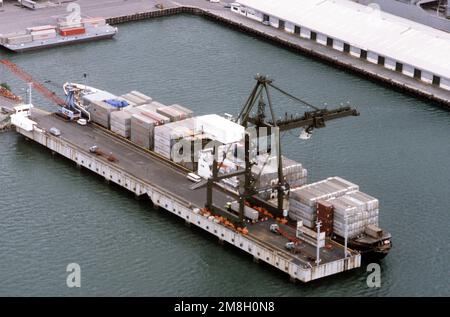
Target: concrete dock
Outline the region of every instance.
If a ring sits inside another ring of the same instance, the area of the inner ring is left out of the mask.
[[[147,196],[155,206],[172,213],[185,221],[202,229],[217,237],[222,242],[226,242],[251,255],[256,262],[262,261],[288,274],[290,279],[307,282],[356,268],[361,266],[361,254],[348,249],[349,253],[345,258],[343,245],[327,239],[325,247],[320,249],[320,263],[316,265],[316,247],[303,241],[299,248],[300,252],[294,253],[285,249],[285,244],[289,241],[286,237],[272,233],[269,228],[275,221],[271,219],[247,225],[248,234],[240,233],[200,211],[206,200],[206,188],[191,189],[192,182],[187,179],[185,170],[159,158],[156,154],[135,145],[123,138],[93,124],[82,126],[73,122],[68,122],[53,114],[33,107],[30,119],[36,122],[33,132],[17,128],[17,132],[72,161],[80,168],[84,168],[104,178],[107,182],[114,183],[140,196]],[[214,204],[225,205],[228,201],[237,199],[232,193],[227,193],[216,187],[214,191]],[[112,154],[117,160],[113,163],[105,157],[89,152],[91,145],[96,145],[105,153]],[[281,224],[279,225],[291,235],[295,236],[295,229]],[[53,127],[61,131],[61,136],[55,136],[47,132]]]
[[[203,0],[152,0],[148,1],[132,0],[125,1],[115,0],[102,0],[96,1],[78,0],[83,16],[102,16],[108,19],[109,23],[116,24],[182,13],[199,15],[233,27],[249,34],[263,38],[293,50],[354,73],[365,78],[375,81],[395,89],[435,102],[450,110],[450,92],[443,89],[406,76],[400,73],[352,56],[344,52],[340,52],[311,40],[304,39],[281,30],[269,27],[240,15],[235,14],[222,5],[233,1],[227,0],[221,3],[213,3]],[[56,17],[66,15],[65,6],[41,9],[32,11],[7,3],[0,15],[0,33],[16,32],[30,26],[34,26],[52,23]],[[162,9],[155,7],[156,4],[160,4]]]

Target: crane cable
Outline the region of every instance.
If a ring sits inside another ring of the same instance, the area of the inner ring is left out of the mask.
[[[316,110],[320,110],[319,108],[297,97],[296,97],[280,88],[270,83],[267,84],[276,90],[296,101],[303,104]]]

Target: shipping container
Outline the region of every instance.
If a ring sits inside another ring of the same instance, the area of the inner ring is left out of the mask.
[[[60,28],[59,30],[59,34],[62,36],[72,36],[84,34],[86,31],[84,27],[68,27],[66,28]]]

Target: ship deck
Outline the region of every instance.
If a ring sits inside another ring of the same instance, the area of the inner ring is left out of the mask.
[[[88,151],[90,146],[97,145],[102,152],[114,155],[118,161],[114,163],[110,162],[133,176],[162,189],[177,199],[195,207],[202,208],[206,200],[206,188],[191,189],[192,182],[185,177],[187,172],[160,158],[145,149],[141,148],[122,138],[92,124],[81,126],[75,123],[66,121],[54,114],[35,108],[33,108],[31,119],[37,123],[37,127],[47,131],[54,126],[61,131],[61,136],[58,137],[85,151],[87,155],[96,156]],[[285,249],[285,245],[288,239],[280,235],[274,234],[269,230],[270,224],[275,223],[273,219],[248,225],[248,237],[257,243],[277,252],[290,261],[307,268],[315,265],[316,247],[302,242],[299,248],[300,252],[293,253]],[[320,252],[321,264],[343,259],[344,251],[343,246],[333,241],[327,241],[328,248],[322,248]],[[237,199],[235,195],[226,193],[217,186],[213,194],[214,203],[219,206],[223,206],[229,201]],[[295,237],[295,228],[289,227],[283,225],[283,229]],[[356,252],[349,250],[351,255],[356,255]]]
[[[17,52],[22,52],[46,48],[72,44],[81,42],[97,40],[111,38],[117,33],[116,28],[109,25],[105,25],[96,27],[86,28],[86,33],[84,34],[73,36],[66,36],[66,37],[58,35],[54,38],[42,40],[36,40],[31,42],[19,44],[3,44],[4,47],[12,51]]]

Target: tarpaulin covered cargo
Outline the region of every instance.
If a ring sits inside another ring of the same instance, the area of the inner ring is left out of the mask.
[[[91,120],[97,123],[106,128],[110,128],[110,117],[111,113],[116,111],[119,109],[115,107],[114,107],[107,103],[101,100],[93,100],[89,103],[88,110],[89,111],[91,116]]]

